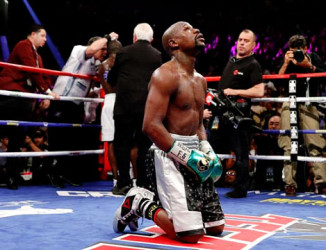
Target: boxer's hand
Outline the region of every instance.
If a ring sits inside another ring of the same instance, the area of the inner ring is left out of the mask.
[[[199,146],[199,150],[203,152],[209,156],[213,162],[213,168],[211,169],[211,173],[210,178],[212,178],[215,183],[221,176],[223,170],[221,162],[219,158],[215,153],[209,142],[206,140],[201,140]]]
[[[113,40],[118,39],[119,35],[117,33],[113,32],[109,33],[111,34],[105,34],[104,37],[105,38],[108,40],[109,43],[112,39]]]
[[[198,150],[196,150],[190,149],[181,143],[182,142],[175,141],[172,146],[168,153],[168,155],[183,165],[187,167],[187,169],[196,174],[197,177],[203,182],[209,178],[211,174],[211,171],[214,167],[214,161],[206,154]]]
[[[211,171],[210,177],[213,181],[214,183],[219,180],[222,174],[223,168],[221,162],[219,158],[216,159],[218,160],[214,160],[214,166],[212,170]]]

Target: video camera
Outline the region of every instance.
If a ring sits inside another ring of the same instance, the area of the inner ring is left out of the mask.
[[[210,110],[212,111],[213,115],[223,116],[230,122],[236,130],[240,125],[247,125],[249,126],[254,124],[254,120],[249,117],[250,107],[249,102],[242,98],[235,99],[231,97],[226,96],[223,91],[217,91],[213,89],[208,89],[205,99],[205,103],[208,105]]]

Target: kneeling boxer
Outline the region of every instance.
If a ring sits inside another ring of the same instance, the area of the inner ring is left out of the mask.
[[[189,243],[197,243],[204,234],[217,235],[222,233],[225,223],[224,216],[214,184],[221,175],[222,167],[218,158],[207,141],[207,137],[203,122],[204,101],[207,89],[206,79],[194,69],[196,57],[205,46],[203,35],[196,29],[186,22],[177,22],[168,28],[165,32],[162,39],[163,47],[172,56],[170,60],[154,71],[149,84],[149,92],[146,104],[143,126],[143,131],[154,142],[149,152],[150,158],[147,159],[149,176],[153,181],[150,191],[143,188],[133,188],[128,192],[124,201],[115,214],[114,223],[114,230],[121,233],[128,225],[131,230],[138,230],[138,218],[143,217],[153,220],[158,226],[166,232],[169,238]]]

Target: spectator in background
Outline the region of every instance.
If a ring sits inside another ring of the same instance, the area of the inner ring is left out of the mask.
[[[102,61],[104,61],[107,55],[107,43],[114,38],[119,38],[116,33],[112,32],[104,37],[95,36],[89,39],[87,46],[77,45],[73,47],[71,54],[62,70],[66,72],[82,74],[93,76],[96,74],[98,67]],[[94,130],[84,134],[86,136],[81,136],[80,128],[49,128],[49,142],[51,151],[66,150],[77,150],[94,149],[98,144],[99,132]],[[95,165],[97,161],[97,157],[93,155],[92,156],[58,157],[58,163],[65,171],[64,175],[68,183],[75,185],[80,185],[83,178],[89,177],[97,172],[97,167]],[[84,103],[79,101],[64,101],[60,102],[53,102],[49,110],[48,117],[49,121],[59,123],[83,123],[85,114]],[[91,79],[83,79],[67,76],[59,76],[56,81],[52,91],[61,96],[78,97],[87,97],[92,83]],[[94,137],[96,141],[94,143]]]
[[[224,186],[227,187],[233,187],[233,185],[236,179],[236,170],[232,167],[228,169],[225,174],[224,181]]]
[[[300,73],[306,73],[323,72],[325,71],[323,63],[318,54],[307,52],[307,43],[305,38],[301,35],[295,35],[289,38],[288,44],[289,48],[284,57],[284,61],[279,71],[279,74]],[[319,114],[315,103],[305,102],[307,103],[298,103],[298,120],[299,128],[305,130],[320,130]],[[325,140],[321,134],[304,134],[303,136],[305,144],[310,156],[315,157],[322,157],[322,156],[326,149],[326,145]],[[284,167],[283,167],[285,187],[285,192],[287,196],[295,196],[298,186],[295,179],[297,167],[296,162],[284,161]],[[321,80],[320,78],[308,77],[310,78],[301,78],[297,79],[296,90],[296,94],[298,97],[317,96],[318,84]],[[319,193],[326,194],[326,162],[313,162],[312,164],[318,190]],[[281,130],[290,130],[290,113],[289,102],[284,102],[282,107],[281,116]],[[278,142],[280,147],[284,150],[284,155],[289,156],[291,152],[291,139],[289,135],[281,135]]]
[[[268,127],[268,120],[271,116],[272,115],[276,113],[274,112],[277,112],[275,108],[274,103],[270,102],[264,102],[264,105],[265,109],[261,114],[261,118],[260,127]]]
[[[232,157],[229,158],[225,160],[225,169],[226,171],[233,167],[236,161],[235,156],[234,150],[233,152],[231,149],[230,154]]]
[[[0,89],[12,91],[32,93],[42,93],[51,95],[55,99],[59,99],[58,95],[52,92],[52,84],[47,74],[35,73],[29,72],[11,68],[4,68],[0,73]],[[42,57],[36,52],[39,48],[44,46],[46,42],[46,31],[44,27],[40,25],[32,25],[29,30],[26,39],[18,42],[13,49],[9,57],[8,63],[16,64],[41,68],[44,68]],[[10,96],[6,96],[0,95],[0,120],[7,120],[30,121],[34,110],[35,100],[28,98],[18,98]],[[24,128],[20,126],[9,126],[1,128],[8,136],[9,139],[8,152],[19,152],[24,142],[25,136]],[[17,189],[20,179],[19,175],[22,159],[18,158],[9,158],[7,164],[7,170],[9,177],[8,187],[11,189]],[[50,104],[50,100],[42,100],[41,105],[42,109],[47,109]]]
[[[145,155],[152,142],[142,132],[142,125],[143,121],[145,104],[148,92],[148,84],[153,71],[160,66],[162,62],[161,53],[151,45],[153,38],[153,28],[147,23],[138,23],[134,29],[133,36],[133,44],[122,48],[116,57],[115,63],[108,76],[108,81],[116,90],[116,98],[114,110],[114,119],[115,127],[114,142],[113,142],[117,165],[119,173],[115,194],[125,195],[131,187],[130,168],[130,152],[134,142],[138,149],[137,166],[138,177],[137,182],[137,186],[146,186],[147,182],[144,164]]]
[[[262,127],[263,119],[263,115],[266,111],[265,103],[263,102],[255,102],[257,103],[253,103],[251,107],[251,116],[253,120],[254,121],[256,126],[261,128]]]
[[[222,178],[220,178],[219,182],[221,187],[232,187],[235,179],[236,177],[236,172],[234,167],[235,161],[236,163],[235,157],[235,153],[231,149],[230,153],[231,157],[226,159],[222,160],[223,169]],[[226,177],[227,173],[230,170],[231,170],[235,172],[235,174],[229,174],[228,178],[227,175]],[[230,183],[229,181],[229,177],[232,179]]]
[[[39,156],[41,157],[28,157],[25,171],[32,174],[31,183],[36,184],[46,184],[50,180],[51,185],[57,187],[63,188],[64,184],[62,179],[60,179],[59,173],[59,169],[55,168],[55,163],[56,159],[52,157]],[[49,147],[47,140],[47,132],[42,129],[37,129],[32,132],[31,136],[26,136],[25,143],[26,151],[31,152],[47,152]],[[26,180],[29,181],[29,179]]]
[[[6,186],[8,186],[9,176],[8,176],[6,167],[7,163],[7,157],[0,157],[0,183],[5,182]],[[0,134],[0,153],[3,152],[5,152],[4,153],[8,151],[8,144],[9,140],[8,136],[4,134]],[[10,186],[10,181],[9,184]]]
[[[256,172],[254,178],[258,189],[265,190],[282,189],[282,161],[278,160],[257,160],[256,168]],[[257,155],[266,155],[270,156],[275,155],[282,155],[283,151],[278,145],[279,134],[271,134],[261,133],[253,136],[254,139],[257,146]],[[280,130],[280,124],[281,118],[279,113],[275,112],[269,116],[263,129],[274,130]]]
[[[0,137],[0,152],[7,152],[8,148],[9,139],[7,135],[1,134]],[[7,162],[7,158],[5,157],[0,157],[0,167],[5,167]]]
[[[8,67],[3,69],[0,73],[0,89],[5,90],[34,93],[35,92],[49,94],[58,100],[58,95],[51,92],[52,84],[48,75],[44,74],[25,71]],[[42,57],[38,54],[37,50],[45,45],[46,41],[46,31],[44,27],[40,25],[32,25],[30,28],[26,39],[17,43],[13,49],[8,60],[8,63],[16,64],[33,67],[44,68]],[[11,115],[14,116],[20,115],[25,120],[29,120],[34,107],[34,100],[25,98],[15,98],[3,96],[1,94],[1,107],[7,105],[5,109],[7,116]],[[50,101],[45,99],[42,104],[43,108],[48,108]],[[2,116],[4,111],[3,109],[0,114]],[[10,111],[15,108],[14,112]]]
[[[101,114],[102,135],[101,138],[103,142],[107,141],[109,150],[108,154],[110,165],[112,169],[113,181],[113,188],[112,192],[115,194],[118,192],[117,187],[118,171],[116,163],[116,158],[114,152],[113,144],[115,128],[114,125],[113,113],[115,101],[116,97],[115,88],[110,85],[107,81],[107,77],[115,62],[116,57],[117,53],[121,50],[122,44],[116,39],[109,42],[108,47],[108,58],[99,66],[98,75],[100,81],[105,93],[105,98],[104,103]],[[136,171],[137,151],[137,147],[133,147],[130,152],[130,156],[133,169],[133,174],[136,179],[137,174]]]
[[[306,175],[307,177],[305,181],[306,190],[309,192],[319,193],[318,192],[318,188],[316,184],[316,180],[313,169],[310,163],[307,164]]]
[[[251,105],[250,98],[258,98],[263,96],[264,92],[264,84],[262,78],[262,71],[260,65],[253,55],[253,50],[256,44],[256,35],[250,29],[244,29],[239,35],[237,42],[237,54],[229,60],[222,74],[220,83],[218,85],[218,90],[222,92],[227,96],[233,100],[238,106],[246,117],[250,117],[250,109]],[[226,197],[231,198],[241,198],[246,197],[249,186],[249,161],[250,139],[250,123],[238,124],[237,128],[235,128],[228,118],[223,115],[219,120],[219,128],[214,134],[211,134],[210,140],[214,140],[215,144],[219,143],[221,148],[225,147],[227,140],[231,145],[231,149],[235,152],[236,158],[235,166],[237,174],[237,178],[234,184],[234,190],[226,193]],[[218,153],[224,153],[217,150],[215,151]]]
[[[279,108],[277,107],[278,103],[266,102],[258,102],[253,104],[251,107],[251,111],[252,117],[256,124],[259,128],[263,127],[266,122],[266,118],[269,118],[271,113],[274,113]],[[264,80],[264,97],[278,97],[277,89],[276,88],[274,84],[274,83],[269,80]],[[270,75],[270,74],[269,70],[265,69],[264,71],[264,75]]]
[[[114,134],[115,129],[114,128],[113,111],[116,97],[115,90],[107,81],[108,75],[115,62],[116,56],[122,47],[122,44],[116,39],[109,42],[108,47],[108,58],[100,65],[97,73],[100,80],[100,82],[105,93],[105,98],[101,113],[101,123],[102,127],[101,134],[102,132],[101,139],[104,142],[108,141],[108,156],[110,164],[112,170],[113,180],[113,187],[115,188],[117,183],[118,173],[116,162],[116,158],[115,158],[113,146]]]

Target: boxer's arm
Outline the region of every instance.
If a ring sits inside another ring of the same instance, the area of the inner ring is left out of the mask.
[[[167,129],[163,122],[167,116],[167,113],[169,105],[170,97],[177,87],[169,69],[165,69],[160,68],[156,69],[152,75],[149,85],[149,91],[146,103],[143,124],[143,131],[152,141],[156,146],[165,152],[169,150],[174,142],[174,140]]]

